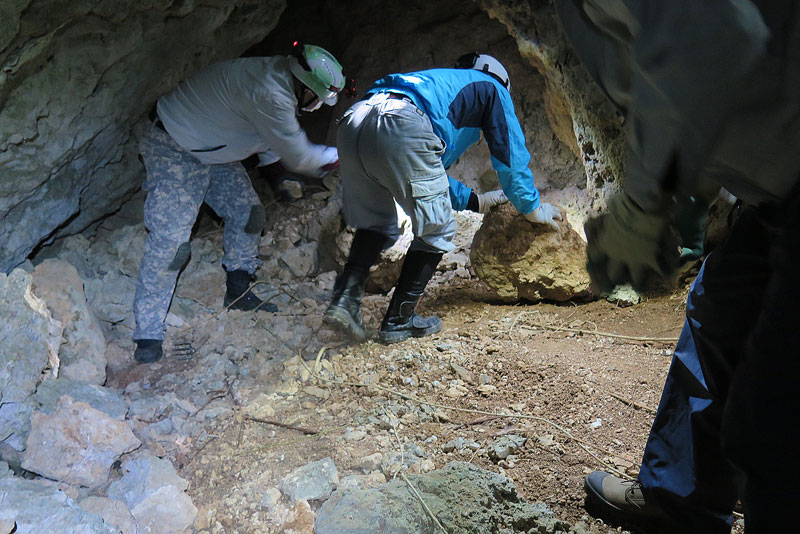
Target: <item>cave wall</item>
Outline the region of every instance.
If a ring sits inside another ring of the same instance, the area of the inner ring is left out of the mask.
[[[144,172],[138,158],[133,125],[149,110],[156,99],[188,74],[213,61],[236,56],[273,30],[286,4],[285,0],[150,0],[135,2],[116,0],[15,0],[0,2],[0,271],[8,272],[23,261],[35,247],[55,237],[80,231],[98,218],[114,211],[140,187]]]
[[[580,62],[561,29],[560,23],[551,2],[547,0],[518,1],[514,0],[475,0],[489,16],[501,22],[516,42],[520,53],[542,76],[546,83],[544,106],[554,133],[580,160],[584,167],[590,212],[601,209],[610,193],[617,189],[624,170],[624,137],[622,133],[622,118]]]
[[[288,5],[279,25],[264,41],[250,50],[248,54],[275,54],[295,39],[318,44],[329,49],[339,58],[348,74],[356,78],[361,96],[371,83],[387,74],[451,66],[461,54],[474,50],[491,54],[500,60],[508,70],[512,83],[512,98],[532,155],[531,168],[539,189],[561,189],[571,184],[583,187],[586,180],[577,149],[573,150],[567,143],[576,144],[574,137],[556,135],[546,105],[551,90],[545,76],[547,72],[538,70],[522,55],[517,42],[502,20],[490,18],[485,7],[457,0],[440,0],[436,2],[417,0],[395,3],[376,0],[362,0],[343,9],[339,3],[328,0],[308,0],[304,3]],[[496,179],[481,180],[491,168],[488,150],[483,142],[463,154],[460,161],[449,170],[450,175],[482,190],[499,187]],[[335,143],[335,129],[330,122],[341,114],[353,102],[343,98],[335,109],[315,113],[315,120],[328,113],[317,131],[312,124],[309,133],[319,142]],[[553,9],[547,4],[551,17],[547,22],[555,25],[553,35],[560,33]],[[566,114],[566,121],[571,124],[571,118]]]
[[[152,0],[130,3],[117,0],[12,0],[0,4],[0,271],[9,272],[38,248],[56,238],[78,232],[118,208],[140,188],[144,173],[136,155],[137,125],[158,97],[203,65],[242,54],[283,54],[293,38],[321,45],[334,52],[363,89],[384,74],[450,65],[461,53],[475,49],[495,55],[510,71],[515,105],[528,141],[537,188],[552,192],[557,202],[575,202],[577,211],[593,211],[617,183],[622,161],[619,118],[569,49],[549,1],[477,0],[473,3],[412,0],[402,3],[367,0],[345,4],[328,0],[309,0],[288,4],[282,0],[208,0],[202,3],[188,0]],[[495,187],[484,143],[469,151],[450,171],[451,175],[483,190]],[[312,140],[334,144],[335,120],[351,102],[343,98],[335,109],[326,109],[307,124]]]

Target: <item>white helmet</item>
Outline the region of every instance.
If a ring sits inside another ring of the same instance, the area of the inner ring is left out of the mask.
[[[318,96],[322,102],[330,106],[336,105],[340,91],[346,87],[342,67],[332,54],[320,47],[311,45],[303,45],[295,41],[292,48],[292,55],[290,59],[290,69],[294,76]]]
[[[501,83],[510,92],[511,88],[510,79],[506,70],[500,62],[495,58],[489,55],[476,52],[470,52],[459,57],[455,65],[456,68],[463,68],[479,70],[491,75]]]

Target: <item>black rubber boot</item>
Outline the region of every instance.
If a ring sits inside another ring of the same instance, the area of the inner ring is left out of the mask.
[[[437,316],[423,317],[414,313],[415,308],[436,268],[442,256],[442,253],[419,251],[410,251],[407,255],[392,299],[381,325],[379,334],[381,341],[387,344],[400,342],[412,337],[422,337],[436,333],[441,330],[441,321]]]
[[[162,358],[163,354],[162,344],[162,340],[146,339],[139,340],[136,340],[136,348],[134,354],[134,359],[140,363],[152,363]]]
[[[233,271],[226,271],[226,283],[227,289],[224,298],[224,305],[230,309],[237,310],[248,311],[259,310],[257,311],[277,312],[279,308],[274,304],[265,302],[260,299],[249,289],[254,280],[254,276],[244,270],[237,270]]]
[[[358,341],[366,338],[366,332],[362,322],[360,311],[363,290],[371,267],[388,241],[388,237],[384,234],[374,231],[360,229],[356,231],[347,262],[342,273],[338,276],[334,285],[332,298],[323,318],[326,324],[336,329],[343,330]]]
[[[332,300],[325,312],[323,319],[325,323],[336,329],[342,330],[360,341],[366,338],[366,332],[362,322],[360,311],[362,296],[366,278],[360,274],[346,269],[337,277],[334,287]]]

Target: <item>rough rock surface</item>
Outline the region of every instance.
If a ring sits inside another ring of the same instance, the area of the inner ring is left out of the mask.
[[[104,522],[101,517],[84,511],[53,483],[49,482],[23,479],[15,477],[0,477],[0,525],[7,524],[17,525],[14,534],[39,534],[48,533],[71,534],[119,534],[118,530]]]
[[[332,493],[339,481],[337,468],[331,458],[327,458],[310,463],[291,473],[280,482],[280,491],[292,501],[309,500],[318,500],[326,498]]]
[[[135,455],[124,462],[122,466],[125,475],[119,480],[112,483],[109,487],[107,493],[109,497],[121,500],[128,506],[142,533],[165,534],[184,534],[197,517],[197,509],[184,491],[189,484],[178,475],[169,461],[160,459],[145,451]]]
[[[499,0],[477,0],[478,4],[492,17],[504,24],[510,34],[516,41],[519,52],[546,80],[543,100],[552,131],[579,159],[585,169],[589,206],[594,211],[603,208],[607,197],[617,189],[624,170],[624,140],[621,117],[577,57],[562,30],[556,13],[550,2],[515,2]]]
[[[3,326],[0,335],[0,404],[22,401],[32,393],[49,361],[57,361],[56,357],[61,340],[62,325],[53,319],[44,302],[33,294],[31,288],[31,276],[21,270],[15,270],[10,275],[0,274],[0,315],[3,319]]]
[[[39,385],[33,398],[39,406],[39,411],[46,414],[51,414],[56,410],[58,402],[63,396],[67,395],[75,401],[87,403],[91,407],[104,413],[114,419],[123,420],[128,410],[128,405],[117,390],[82,381],[61,378],[54,380],[48,380]]]
[[[543,299],[560,301],[588,297],[589,279],[585,267],[585,243],[569,225],[561,222],[559,232],[546,225],[532,225],[510,205],[502,205],[485,216],[483,226],[476,232],[471,251],[472,265],[481,280],[496,291],[499,297],[508,301],[523,299],[538,301]]]
[[[37,405],[31,398],[38,382],[58,370],[58,349],[61,342],[62,325],[52,317],[43,300],[39,299],[31,290],[31,276],[18,268],[7,276],[0,272],[0,314],[3,324],[0,330],[0,443],[18,451],[24,450],[31,416]],[[0,456],[7,456],[8,449],[0,448]]]
[[[174,486],[170,485],[162,487],[136,505],[131,511],[141,531],[148,534],[188,534],[191,526],[197,516],[197,508],[193,505],[189,496]]]
[[[476,467],[466,462],[452,462],[442,469],[422,475],[411,475],[406,477],[420,494],[430,510],[447,531],[468,534],[488,534],[498,532],[502,527],[514,524],[516,531],[546,533],[563,531],[564,524],[556,520],[540,506],[523,502],[517,494],[513,484],[505,477]],[[337,492],[319,509],[315,526],[316,534],[432,534],[440,532],[404,480],[399,478],[373,489]]]
[[[23,468],[53,479],[71,484],[95,488],[107,482],[111,465],[124,453],[139,447],[141,443],[133,434],[128,423],[116,420],[82,402],[76,402],[66,396],[59,401],[56,411],[51,415],[36,412],[33,417],[22,464]]]
[[[122,468],[125,473],[123,477],[110,485],[107,492],[109,497],[123,501],[131,508],[136,506],[149,496],[165,486],[174,486],[181,491],[187,489],[188,483],[178,475],[169,461],[160,459],[146,452],[137,454],[123,462]]]
[[[140,534],[133,516],[123,502],[117,500],[101,497],[90,496],[80,501],[79,505],[85,511],[102,517],[106,524],[113,526],[119,529],[120,534]]]
[[[105,382],[106,376],[105,339],[97,319],[88,307],[83,287],[83,282],[74,266],[65,261],[50,259],[43,262],[37,266],[32,275],[32,287],[37,296],[44,299],[54,318],[60,321],[64,327],[63,336],[65,340],[59,349],[60,369],[60,376],[67,378],[101,384]]]

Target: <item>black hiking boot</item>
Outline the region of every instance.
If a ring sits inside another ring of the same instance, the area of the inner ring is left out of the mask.
[[[134,359],[139,363],[152,363],[162,358],[163,354],[162,344],[163,344],[162,340],[148,339],[142,339],[140,340],[136,340],[136,348],[134,354]]]
[[[244,270],[236,270],[234,271],[226,271],[226,285],[227,289],[224,298],[224,304],[227,308],[235,310],[248,311],[259,310],[257,311],[277,312],[279,308],[274,304],[266,302],[258,298],[249,288],[254,280],[254,276]]]
[[[436,268],[443,254],[416,250],[408,252],[390,304],[381,324],[379,335],[381,341],[387,344],[400,342],[412,337],[421,337],[440,332],[442,324],[437,316],[424,317],[414,313],[416,306]]]
[[[333,328],[343,330],[358,341],[366,338],[366,332],[362,322],[360,310],[365,279],[357,273],[344,270],[337,278],[334,286],[332,300],[325,312],[323,318],[324,322]]]

